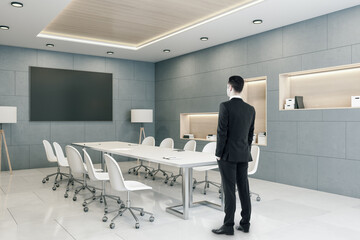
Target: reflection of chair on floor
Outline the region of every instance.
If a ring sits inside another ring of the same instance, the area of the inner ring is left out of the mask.
[[[87,171],[86,166],[83,161],[81,156],[77,149],[69,145],[68,144],[65,148],[66,153],[69,164],[72,174],[82,174],[83,176],[83,181],[81,182],[81,186],[77,187],[74,192],[73,201],[77,201],[77,194],[81,191],[86,189],[87,190],[93,194],[93,198],[95,195],[96,188],[88,185],[87,183],[87,179],[86,175],[88,174]]]
[[[85,149],[83,149],[85,163],[87,167],[88,175],[91,181],[101,181],[102,183],[102,191],[100,195],[86,199],[85,199],[83,204],[84,208],[84,211],[87,212],[88,210],[88,205],[95,201],[99,199],[100,203],[104,203],[105,206],[104,211],[107,214],[108,210],[106,198],[109,198],[117,201],[118,205],[122,203],[121,198],[113,195],[107,195],[105,192],[105,186],[107,181],[109,181],[109,174],[106,172],[96,172],[90,157],[88,153],[87,153]],[[87,201],[92,200],[89,202]]]
[[[259,146],[253,145],[251,148],[251,153],[253,161],[251,162],[249,162],[248,169],[248,175],[252,175],[256,173],[258,166],[259,162],[260,150]],[[254,195],[257,196],[256,199],[256,201],[260,201],[261,199],[259,194],[252,192],[250,192],[250,195]]]
[[[169,177],[167,173],[167,172],[172,174],[171,175],[172,177],[173,173],[161,169],[161,164],[158,164],[158,167],[155,171],[155,169],[149,173],[153,180],[155,180],[155,175],[160,172],[162,172],[164,177],[166,177],[164,182],[167,183]],[[173,149],[174,147],[174,142],[172,138],[166,138],[160,143],[159,147],[162,148],[169,148]]]
[[[221,189],[221,184],[213,182],[209,180],[208,179],[208,171],[213,169],[217,169],[219,167],[216,165],[210,165],[208,166],[196,167],[192,169],[196,171],[205,171],[205,177],[204,181],[197,182],[195,178],[193,184],[193,189],[194,189],[200,184],[204,183],[204,192],[202,193],[206,194],[206,188],[210,188],[210,184],[218,188],[220,193]],[[210,153],[214,155],[215,157],[216,143],[217,142],[212,142],[207,144],[206,144],[202,151],[203,152]]]
[[[65,177],[69,177],[69,174],[63,173],[60,171],[60,167],[68,167],[68,165],[66,166],[61,166],[61,164],[59,164],[59,160],[58,159],[55,155],[50,143],[46,140],[43,140],[43,144],[45,149],[45,151],[47,158],[48,161],[54,163],[56,162],[58,164],[57,171],[57,172],[46,176],[46,177],[43,178],[42,183],[47,183],[45,182],[49,180],[49,177],[54,176],[55,176],[54,184],[52,189],[55,191],[57,187],[59,187],[58,177],[60,176],[60,181],[62,180],[63,176]],[[66,161],[66,158],[65,159]]]
[[[143,167],[144,168],[146,173],[151,172],[150,167],[146,166],[143,164],[144,160],[138,159],[138,163],[140,160],[140,164],[136,166],[129,169],[128,171],[129,175],[132,171],[135,175],[138,175],[139,170]],[[150,137],[152,136],[148,137],[147,137],[143,140],[142,145],[151,146],[155,146],[155,141],[154,137]],[[144,176],[147,177],[147,174]]]
[[[130,197],[130,192],[135,191],[144,190],[148,190],[152,189],[151,187],[139,182],[135,181],[125,181],[122,174],[121,170],[117,162],[109,155],[105,154],[104,156],[108,170],[110,181],[111,186],[114,190],[122,192],[127,192],[127,196],[126,207],[120,208],[116,210],[118,213],[111,221],[110,227],[112,230],[115,226],[114,220],[119,216],[122,216],[123,213],[128,210],[132,215],[136,222],[135,227],[137,230],[140,226],[139,221],[135,215],[133,210],[140,212],[140,216],[144,216],[146,214],[150,215],[149,221],[152,222],[154,221],[154,217],[152,213],[144,211],[144,208],[134,207],[131,206]],[[103,218],[103,221],[106,222],[108,218],[107,218],[106,213]]]
[[[195,151],[196,149],[196,142],[195,140],[191,140],[189,141],[188,141],[185,145],[183,149],[186,151]],[[180,167],[179,172],[179,174],[172,176],[169,178],[170,184],[170,186],[173,186],[176,181],[178,177],[182,177],[182,170]]]

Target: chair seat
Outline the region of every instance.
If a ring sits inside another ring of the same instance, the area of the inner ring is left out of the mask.
[[[197,167],[193,168],[193,170],[198,171],[206,171],[214,169],[216,169],[219,167],[216,165],[208,165],[210,166],[205,166]]]
[[[103,169],[100,169],[94,168],[95,172],[103,172]],[[87,167],[85,163],[83,163],[84,165],[84,167],[87,173],[88,170]]]
[[[69,165],[67,159],[67,158],[64,159],[67,160],[61,163],[59,162],[60,167],[69,167]]]
[[[98,172],[100,173],[95,173],[95,178],[96,176],[97,180],[102,181],[108,181],[109,179],[109,174],[106,172]]]
[[[153,188],[140,182],[134,181],[124,181],[125,187],[128,188],[126,189],[130,191],[145,190],[151,189]]]

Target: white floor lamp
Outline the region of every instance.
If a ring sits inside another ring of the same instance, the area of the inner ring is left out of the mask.
[[[145,134],[144,123],[152,123],[153,121],[153,110],[151,109],[131,109],[131,123],[139,123],[141,124],[140,131],[139,140],[139,144],[141,144],[142,140],[142,136],[145,140],[146,135]],[[139,159],[137,159],[137,164],[139,164]]]
[[[16,123],[17,121],[17,107],[10,107],[0,106],[0,171],[1,173],[1,168],[2,148],[2,139],[4,142],[5,150],[7,157],[9,168],[10,174],[12,174],[12,169],[9,154],[6,141],[5,134],[4,130],[2,128],[2,124],[5,123]]]
[[[144,123],[152,123],[153,121],[153,110],[151,109],[132,109],[131,112],[131,123],[139,123],[141,124],[140,131],[139,140],[139,144],[141,144],[142,138],[142,137],[146,138],[145,134]]]

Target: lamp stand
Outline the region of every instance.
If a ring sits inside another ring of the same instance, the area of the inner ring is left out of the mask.
[[[139,141],[139,145],[140,145],[142,141],[141,142],[142,139],[142,135],[145,140],[146,135],[145,137],[145,130],[142,122],[141,124],[140,130]],[[140,160],[138,158],[137,160],[137,164],[140,164]]]
[[[0,173],[1,171],[1,166],[2,150],[2,139],[4,140],[4,144],[7,157],[10,173],[11,175],[12,173],[12,169],[9,155],[6,141],[5,137],[5,133],[3,129],[2,128],[2,124],[0,124]]]

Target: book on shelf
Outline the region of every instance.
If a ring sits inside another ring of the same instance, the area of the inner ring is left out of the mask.
[[[302,109],[304,108],[303,97],[304,96],[295,96],[295,109]]]

